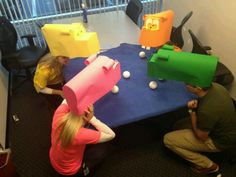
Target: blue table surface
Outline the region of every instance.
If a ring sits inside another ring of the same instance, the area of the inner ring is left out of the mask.
[[[148,50],[142,49],[140,45],[137,45],[122,43],[119,47],[113,48],[99,54],[100,55],[104,55],[119,61],[121,65],[121,73],[126,70],[131,73],[131,77],[127,79],[122,78],[117,84],[119,88],[119,93],[117,94],[110,92],[95,103],[95,116],[108,125],[112,127],[116,127],[140,120],[176,110],[181,107],[186,106],[187,102],[193,98],[193,95],[186,90],[184,83],[176,81],[159,81],[153,78],[147,77],[147,59],[155,51],[154,49]],[[85,67],[84,59],[72,59],[64,69],[65,80],[68,81]],[[149,82],[153,80],[157,81],[158,85],[157,89],[153,90],[149,88]],[[139,56],[139,51],[145,51],[147,58],[141,59]]]

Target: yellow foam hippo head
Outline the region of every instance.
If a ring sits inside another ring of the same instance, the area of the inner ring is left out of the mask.
[[[99,41],[96,32],[86,32],[86,30],[82,24],[80,23],[74,23],[72,24],[46,24],[42,27],[42,31],[51,53],[54,56],[66,56],[71,58],[80,57],[87,57],[93,54],[96,54],[100,49]]]

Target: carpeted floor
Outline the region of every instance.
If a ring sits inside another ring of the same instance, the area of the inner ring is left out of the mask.
[[[116,138],[112,143],[117,149],[101,163],[94,173],[93,177],[193,177],[208,176],[206,175],[199,175],[192,172],[190,168],[190,164],[164,148],[162,142],[162,138],[165,132],[169,131],[175,120],[183,116],[183,110],[160,116],[156,118],[150,118],[143,121],[116,128]],[[43,97],[35,92],[31,82],[25,82],[9,99],[10,102],[9,107],[8,130],[9,146],[11,147],[13,154],[13,162],[15,165],[17,170],[21,177],[57,177],[58,175],[51,166],[49,160],[48,152],[50,145],[50,137],[52,114],[48,110]],[[227,159],[218,156],[213,158],[220,164],[222,177],[236,177],[236,164],[232,164],[228,163]],[[20,120],[17,121],[13,119],[13,115]],[[213,174],[209,176],[215,177],[219,174]]]

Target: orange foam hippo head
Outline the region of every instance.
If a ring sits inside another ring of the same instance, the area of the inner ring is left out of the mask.
[[[146,14],[143,16],[144,24],[141,30],[141,32],[139,41],[142,46],[149,47],[158,47],[163,45],[170,40],[170,36],[173,22],[174,12],[170,10],[166,11],[164,11],[160,13],[154,14]]]

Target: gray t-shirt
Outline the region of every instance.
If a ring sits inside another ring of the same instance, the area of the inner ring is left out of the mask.
[[[222,86],[218,84],[214,83],[213,84],[211,88],[210,88],[205,96],[199,99],[197,114],[198,119],[197,120],[197,127],[202,130],[204,131],[208,131],[211,138],[216,146],[217,147],[222,150],[236,145],[236,114],[234,106],[231,98],[227,90]]]

